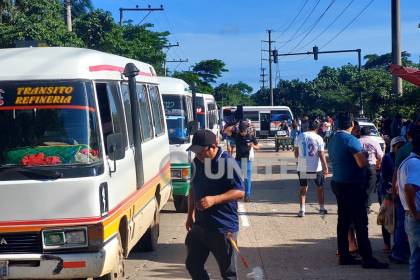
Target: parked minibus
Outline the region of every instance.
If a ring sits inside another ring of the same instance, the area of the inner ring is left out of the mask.
[[[152,66],[135,60],[87,49],[56,47],[44,48],[20,48],[0,50],[0,180],[0,278],[13,279],[68,279],[72,278],[123,279],[124,269],[123,260],[136,245],[149,251],[156,248],[159,232],[159,211],[167,201],[171,191],[168,135],[156,73]]]
[[[213,95],[208,94],[196,93],[196,100],[197,120],[199,124],[199,128],[203,128],[211,130],[215,133],[218,138],[220,137],[219,116],[219,110],[217,104]]]
[[[287,106],[243,106],[243,119],[249,119],[254,127],[255,128],[257,137],[263,138],[275,136],[278,129],[278,125],[282,122],[286,121],[290,124],[293,119],[293,115],[291,109]],[[237,106],[224,106],[220,111],[222,121],[223,120],[227,123],[231,122],[238,121],[236,114]]]
[[[188,208],[188,197],[190,185],[191,171],[192,153],[186,151],[191,144],[192,138],[190,134],[189,125],[193,120],[192,95],[191,91],[187,83],[180,79],[165,77],[159,77],[159,87],[162,95],[168,130],[170,149],[171,175],[173,191],[173,196],[175,208],[177,212],[187,212]]]

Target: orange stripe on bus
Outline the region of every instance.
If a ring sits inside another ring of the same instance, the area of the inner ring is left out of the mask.
[[[64,262],[63,265],[64,268],[82,268],[86,267],[86,262],[84,261],[75,261],[71,262]]]
[[[95,109],[91,107],[87,106],[69,105],[37,105],[33,106],[4,106],[0,107],[0,110],[22,110],[41,109],[68,109],[87,110],[93,112],[95,111]]]

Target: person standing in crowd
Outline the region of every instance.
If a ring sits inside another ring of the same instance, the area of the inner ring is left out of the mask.
[[[405,248],[409,246],[404,228],[404,221],[405,213],[398,195],[396,193],[394,198],[395,216],[395,226],[393,238],[393,245],[391,250],[391,235],[383,225],[382,228],[382,234],[384,242],[384,251],[388,252],[391,251],[389,257],[391,261],[398,263],[406,263]],[[378,200],[381,205],[385,198],[392,195],[392,177],[395,167],[395,158],[396,154],[402,145],[406,142],[404,137],[399,136],[392,139],[390,144],[391,148],[389,153],[386,153],[382,160],[381,167],[380,186],[378,189]]]
[[[300,132],[298,126],[298,124],[295,119],[294,121],[293,119],[292,124],[292,129],[290,133],[290,137],[292,142],[292,146],[294,147],[296,137],[298,136]]]
[[[373,137],[371,136],[371,132],[369,127],[364,127],[360,130],[361,136],[360,141],[362,145],[363,149],[368,155],[368,166],[366,170],[366,183],[367,199],[366,204],[368,213],[370,208],[371,202],[371,194],[375,191],[376,187],[377,179],[377,170],[379,170],[383,155],[383,152],[378,141]]]
[[[215,256],[223,279],[237,279],[235,259],[235,252],[230,236],[236,239],[239,228],[237,200],[241,199],[244,195],[243,184],[237,164],[229,154],[217,146],[216,135],[209,130],[199,130],[193,136],[192,145],[187,149],[197,154],[193,161],[194,174],[188,200],[188,211],[186,224],[187,234],[185,242],[187,249],[186,267],[193,280],[203,280],[210,279],[204,266],[210,252]],[[209,169],[213,175],[217,173],[217,180],[207,175]],[[219,175],[220,166],[224,168]],[[219,164],[220,160],[224,163]]]
[[[380,262],[372,256],[372,251],[370,242],[368,236],[368,218],[365,205],[366,199],[366,192],[364,188],[364,174],[363,169],[368,165],[368,161],[357,138],[351,135],[354,125],[354,120],[351,114],[347,113],[343,113],[338,116],[338,132],[332,137],[328,149],[332,167],[333,175],[331,185],[337,200],[338,208],[338,213],[337,236],[339,255],[339,265],[362,264],[362,268],[371,268],[380,269],[387,268],[389,264]],[[362,261],[355,258],[349,252],[348,234],[351,223],[354,224],[360,253]]]
[[[397,172],[397,183],[401,201],[406,212],[405,223],[405,227],[408,238],[411,252],[409,270],[411,280],[416,280],[420,279],[420,133],[417,132],[413,138],[412,144],[413,148],[412,152],[401,164]]]
[[[251,202],[251,193],[252,171],[252,162],[250,156],[251,149],[259,150],[259,145],[257,140],[252,131],[253,131],[251,125],[246,121],[240,121],[238,125],[229,126],[225,129],[225,133],[233,138],[236,144],[236,154],[235,158],[242,170],[242,172],[246,174],[245,179],[245,197],[244,202]]]
[[[324,215],[328,213],[324,206],[324,190],[323,186],[324,180],[324,176],[328,174],[328,167],[325,156],[324,149],[325,144],[321,136],[316,133],[320,125],[319,121],[315,119],[309,121],[308,131],[300,134],[296,139],[294,146],[294,155],[298,162],[297,170],[298,172],[300,188],[299,196],[300,208],[298,215],[298,217],[305,217],[305,203],[308,186],[308,179],[314,178],[317,189],[318,199],[320,207],[319,214]]]
[[[309,122],[309,118],[308,116],[304,116],[302,121],[300,131],[302,132],[306,132],[308,130]]]
[[[402,135],[401,134],[401,129],[403,124],[402,119],[402,115],[398,113],[397,113],[391,123],[391,138]]]

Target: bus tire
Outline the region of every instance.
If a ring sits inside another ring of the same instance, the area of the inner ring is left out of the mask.
[[[188,196],[180,195],[175,195],[173,196],[174,202],[174,204],[176,212],[181,213],[187,213],[188,211]]]
[[[117,236],[118,240],[118,254],[117,259],[112,270],[112,272],[97,278],[92,278],[95,280],[120,280],[124,279],[124,253],[123,251],[121,238],[119,232]]]
[[[138,243],[140,251],[145,252],[149,252],[154,251],[156,250],[158,245],[159,231],[159,221],[160,219],[159,214],[160,214],[159,210],[159,206],[157,206],[155,210],[154,218],[152,223],[149,228],[146,232],[142,237]]]

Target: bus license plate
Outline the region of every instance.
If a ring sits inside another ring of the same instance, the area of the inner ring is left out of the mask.
[[[8,261],[0,261],[0,279],[8,277]]]

